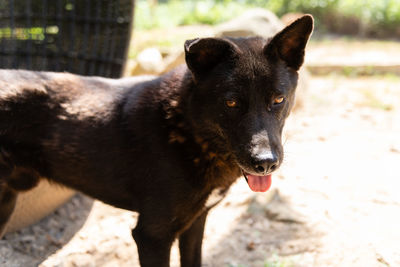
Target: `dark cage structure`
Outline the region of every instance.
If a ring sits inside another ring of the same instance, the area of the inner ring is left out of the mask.
[[[0,0],[0,68],[57,71],[64,71],[84,75],[92,75],[117,78],[121,76],[126,59],[130,40],[134,7],[134,0]]]

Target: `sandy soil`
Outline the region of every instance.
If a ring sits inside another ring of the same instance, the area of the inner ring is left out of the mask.
[[[229,266],[233,267],[308,266],[400,266],[400,195],[398,191],[400,184],[400,94],[398,90],[399,78],[358,78],[330,77],[310,79],[309,89],[304,96],[305,104],[287,121],[285,146],[286,150],[285,163],[275,175],[272,190],[265,194],[252,193],[242,178],[233,186],[228,197],[210,213],[206,228],[203,257],[205,267]],[[0,240],[0,266],[42,266],[138,266],[136,247],[130,236],[130,228],[135,226],[136,214],[111,207],[78,194],[67,204],[39,223],[15,233],[7,234],[4,240]],[[175,245],[172,255],[172,266],[178,266],[179,256]]]

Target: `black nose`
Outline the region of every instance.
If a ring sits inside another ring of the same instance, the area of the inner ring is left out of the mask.
[[[257,159],[253,159],[253,165],[256,172],[260,174],[270,173],[274,171],[278,168],[279,162],[278,158],[275,154],[271,154],[267,157],[260,158],[258,157]]]

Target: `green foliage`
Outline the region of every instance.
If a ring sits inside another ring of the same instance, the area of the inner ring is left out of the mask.
[[[245,1],[219,0],[207,0],[203,1],[187,0],[173,0],[162,2],[155,6],[150,6],[148,1],[144,0],[138,0],[135,5],[135,28],[140,29],[138,30],[157,28],[165,28],[180,25],[205,24],[214,25],[232,18],[239,15],[246,9],[252,6],[245,3]]]
[[[192,2],[191,11],[184,16],[181,21],[181,24],[185,25],[192,24],[207,24],[214,25],[230,19],[242,13],[244,8],[248,8],[246,6],[237,2],[229,1],[210,1],[202,1]]]
[[[355,16],[361,19],[365,24],[369,24],[372,26],[378,26],[392,28],[400,24],[400,1],[396,0],[366,0],[362,1],[352,0],[338,0],[336,12],[342,11],[344,15],[351,16]]]
[[[24,28],[17,28],[11,29],[10,27],[0,28],[0,39],[5,38],[14,38],[22,40],[44,40],[46,32],[48,34],[57,34],[59,30],[57,26],[49,26],[45,28],[40,27]]]
[[[155,28],[166,28],[175,26],[179,25],[183,14],[188,14],[190,9],[188,5],[189,2],[176,0],[165,3],[161,3],[156,6],[150,6],[148,1],[143,0],[141,1],[136,1],[135,6],[135,20],[134,24],[136,29],[143,30]]]
[[[400,1],[396,0],[366,0],[362,1],[358,0],[270,0],[265,2],[263,7],[268,8],[279,16],[291,12],[300,12],[313,14],[317,21],[317,24],[322,24],[326,29],[341,32],[352,24],[359,32],[366,31],[366,34],[378,35],[381,33],[386,35],[394,30],[399,30],[400,20]]]
[[[353,25],[353,32],[347,32],[352,34],[361,32],[372,35],[389,34],[398,31],[400,36],[400,0],[366,0],[362,1],[358,0],[205,0],[201,1],[189,0],[178,0],[160,1],[156,6],[150,6],[149,1],[145,0],[136,0],[135,25],[136,29],[141,29],[162,28],[180,25],[197,24],[209,24],[213,25],[230,19],[237,16],[247,9],[255,7],[260,7],[268,9],[280,16],[290,12],[300,12],[313,14],[316,19],[317,25],[319,29],[324,28],[331,31],[344,32],[349,31],[349,24]]]

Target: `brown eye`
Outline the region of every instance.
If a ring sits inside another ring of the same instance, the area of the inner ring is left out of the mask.
[[[284,97],[278,97],[274,99],[274,104],[280,104],[284,101]]]
[[[237,101],[233,100],[227,100],[225,103],[227,107],[234,108],[232,107],[237,107]]]

